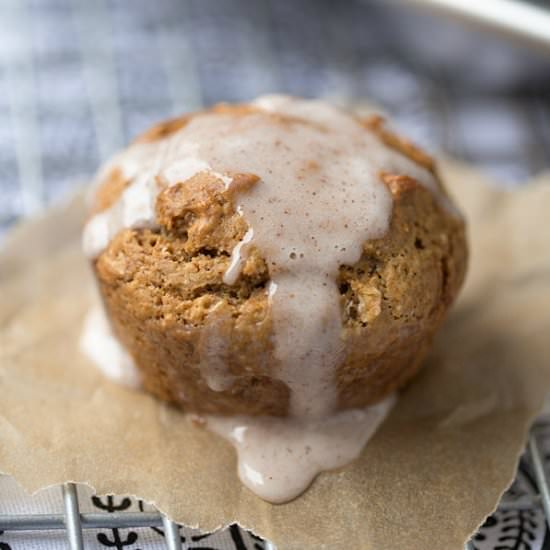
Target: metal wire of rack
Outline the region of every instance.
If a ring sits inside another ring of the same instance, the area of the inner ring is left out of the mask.
[[[34,531],[65,530],[68,544],[69,550],[81,550],[85,548],[83,540],[83,529],[102,529],[152,527],[163,528],[166,547],[169,550],[185,550],[179,531],[180,526],[159,512],[144,512],[80,513],[77,491],[75,483],[67,483],[61,486],[64,508],[64,514],[8,514],[0,515],[0,531]],[[538,427],[536,423],[532,428],[528,439],[527,452],[533,471],[538,493],[535,497],[519,502],[500,503],[499,509],[531,509],[542,506],[547,524],[550,529],[550,479],[545,469],[542,449],[537,434]],[[268,541],[264,541],[264,550],[276,550],[275,546]],[[468,541],[465,546],[465,550],[475,550],[474,541]]]
[[[32,531],[65,530],[70,550],[84,550],[83,535],[83,529],[155,527],[163,527],[167,550],[183,550],[178,525],[159,512],[149,513],[133,513],[125,512],[103,513],[80,513],[76,487],[74,483],[66,483],[62,487],[64,506],[64,514],[34,514],[0,515],[0,531]],[[275,550],[275,546],[265,540],[264,545],[265,550]]]
[[[0,17],[18,31],[19,50],[17,58],[4,57],[4,75],[13,129],[13,137],[20,192],[20,215],[30,215],[46,205],[43,158],[38,136],[40,127],[35,84],[35,70],[28,24],[27,3],[16,0],[6,0],[0,4]],[[107,0],[88,2],[81,0],[69,0],[78,35],[83,77],[88,93],[88,101],[95,134],[98,156],[103,159],[123,145],[124,139],[122,103],[118,87],[112,40],[106,30],[110,27]],[[83,531],[89,529],[154,527],[163,529],[168,550],[184,549],[178,525],[159,512],[143,512],[81,513],[75,484],[67,483],[62,486],[64,513],[28,514],[0,514],[0,531],[36,531],[65,530],[70,550],[84,549]],[[176,48],[171,36],[164,34],[158,29],[152,29],[157,36],[171,101],[175,112],[200,108],[202,103],[202,82],[193,58],[191,46],[183,47],[181,41],[177,44],[178,54],[176,61],[167,55]],[[536,424],[530,432],[527,451],[539,493],[535,498],[518,502],[501,503],[500,507],[529,509],[543,507],[547,523],[550,528],[550,482],[545,470]],[[257,59],[256,66],[269,67],[271,63],[265,47],[259,44],[246,50]],[[268,79],[260,85],[272,91],[279,88],[279,83]],[[266,550],[275,550],[275,546],[266,540],[263,545]],[[475,543],[471,541],[465,545],[465,550],[475,550]],[[270,71],[265,71],[259,78],[264,78]]]
[[[168,550],[184,550],[179,531],[180,526],[159,512],[134,513],[130,512],[96,513],[80,513],[77,491],[75,483],[65,483],[61,488],[63,496],[64,514],[14,514],[0,515],[0,531],[34,531],[65,530],[68,543],[70,550],[81,550],[85,548],[83,540],[83,529],[100,529],[154,527],[163,528],[166,546]],[[270,542],[264,541],[264,550],[276,550]]]
[[[8,514],[0,515],[0,531],[34,531],[65,530],[68,544],[69,550],[81,550],[85,548],[83,540],[83,529],[102,529],[152,527],[163,528],[167,550],[185,550],[179,531],[180,526],[159,512],[144,512],[80,513],[77,491],[75,483],[67,483],[61,486],[64,508],[64,514]],[[519,502],[500,503],[499,509],[531,509],[542,506],[547,524],[550,529],[550,479],[545,469],[542,449],[537,434],[538,427],[536,423],[532,428],[528,439],[527,452],[533,471],[538,493],[535,497]],[[276,550],[275,546],[268,541],[264,541],[264,550]],[[468,541],[465,546],[465,550],[475,550],[474,542]]]

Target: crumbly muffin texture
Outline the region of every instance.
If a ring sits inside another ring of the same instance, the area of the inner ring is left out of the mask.
[[[249,228],[246,219],[236,211],[234,193],[255,184],[257,174],[233,174],[234,183],[228,190],[216,175],[201,172],[184,182],[163,189],[156,202],[157,229],[123,229],[92,263],[114,332],[132,356],[142,375],[145,390],[190,412],[202,413],[286,416],[289,409],[289,389],[277,376],[278,365],[273,353],[272,325],[267,290],[270,279],[269,268],[260,250],[252,249],[235,284],[227,285],[223,279],[236,245],[241,241]],[[339,410],[372,405],[404,385],[417,372],[434,336],[463,281],[467,260],[464,221],[447,210],[433,193],[406,174],[379,173],[379,177],[392,193],[393,207],[389,229],[383,237],[364,242],[362,257],[354,266],[341,266],[337,282],[341,302],[343,358],[335,373]],[[379,116],[363,121],[387,145],[436,174],[433,160],[411,144],[387,130]],[[94,214],[112,206],[127,184],[121,171],[115,168],[108,172],[95,194]],[[188,116],[156,126],[140,139],[147,141],[160,139],[183,127],[192,117]],[[221,387],[211,384],[212,375],[224,382]]]

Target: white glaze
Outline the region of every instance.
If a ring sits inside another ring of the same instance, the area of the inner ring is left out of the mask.
[[[232,252],[230,264],[223,276],[224,283],[231,285],[235,284],[237,281],[241,271],[247,258],[248,249],[250,248],[250,244],[253,240],[254,232],[252,228],[249,228],[243,238],[234,248]]]
[[[206,416],[206,427],[230,441],[237,448],[239,477],[244,484],[260,497],[274,503],[287,502],[302,493],[319,473],[347,465],[356,458],[387,415],[395,400],[393,396],[372,407],[361,410],[350,410],[338,413],[324,419],[307,419],[287,421],[289,419]]]
[[[90,358],[107,377],[123,385],[134,388],[139,388],[141,384],[141,375],[135,366],[132,358],[114,335],[102,306],[95,306],[86,316],[80,342],[80,348],[84,354]]]
[[[97,257],[108,245],[114,236],[124,228],[157,228],[155,205],[158,194],[168,184],[187,180],[199,172],[208,171],[223,181],[226,186],[230,184],[231,178],[215,171],[203,160],[197,158],[198,145],[192,142],[187,142],[176,148],[177,143],[173,138],[161,140],[152,144],[140,143],[131,146],[124,152],[118,155],[100,171],[95,183],[96,188],[114,168],[119,168],[124,178],[130,181],[118,200],[109,208],[91,218],[84,228],[82,244],[85,255],[91,258]]]
[[[254,102],[260,111],[237,117],[223,112],[197,115],[190,123],[167,138],[148,144],[134,145],[116,159],[116,165],[131,182],[118,201],[105,212],[92,218],[85,228],[84,243],[88,255],[95,257],[123,227],[156,227],[154,204],[161,189],[187,180],[199,172],[213,173],[230,189],[233,173],[251,173],[261,178],[251,189],[236,193],[236,206],[251,228],[235,248],[223,281],[234,285],[251,247],[257,247],[268,263],[271,280],[268,289],[273,327],[274,354],[279,364],[276,374],[290,389],[290,419],[278,422],[271,419],[209,419],[209,427],[234,442],[239,452],[241,478],[266,499],[287,500],[306,487],[319,470],[337,467],[353,459],[388,410],[389,404],[370,410],[335,414],[336,401],[335,372],[345,353],[341,332],[340,296],[335,282],[341,265],[351,265],[359,261],[365,241],[383,236],[391,219],[392,197],[379,177],[380,172],[407,174],[437,194],[438,188],[431,173],[389,148],[348,113],[321,101],[298,100],[282,96],[266,96]],[[217,340],[210,330],[201,349],[201,373],[211,388],[217,391],[227,390],[233,382],[222,361],[228,344]],[[251,481],[250,472],[269,469],[270,460],[261,456],[279,456],[274,466],[280,489],[264,482],[265,491]],[[300,455],[302,440],[312,441],[310,458],[284,461],[284,454],[276,454],[279,444],[292,450],[288,457]],[[267,455],[259,452],[264,445],[271,449]],[[248,434],[242,442],[236,434]],[[327,451],[338,446],[338,452]]]
[[[227,357],[230,347],[231,330],[232,320],[230,316],[219,314],[214,306],[209,315],[209,323],[202,329],[199,345],[200,366],[201,375],[211,390],[216,391],[222,391],[229,390],[233,384],[235,378],[229,371],[227,364]]]

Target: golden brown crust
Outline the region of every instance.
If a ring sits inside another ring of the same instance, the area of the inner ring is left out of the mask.
[[[433,172],[435,171],[435,162],[428,154],[409,140],[391,131],[386,127],[384,118],[378,114],[360,120],[364,126],[376,134],[384,144],[407,157],[414,162]]]
[[[238,118],[261,112],[264,116],[268,116],[275,123],[286,125],[299,123],[314,126],[319,130],[324,131],[323,127],[311,121],[299,117],[263,110],[259,107],[249,104],[237,104],[220,103],[213,105],[210,109],[195,112],[179,117],[160,122],[134,139],[133,144],[145,144],[167,138],[187,125],[194,118],[202,114],[215,113],[233,116]],[[384,144],[407,157],[414,162],[435,173],[435,164],[433,159],[417,146],[408,140],[390,131],[385,125],[385,119],[379,115],[372,115],[365,118],[358,118],[359,123],[379,137]],[[105,210],[116,201],[129,183],[124,177],[120,169],[115,167],[111,171],[99,185],[95,195],[95,200],[91,212],[93,214]],[[311,170],[315,169],[315,163],[311,161],[307,164],[307,168]]]
[[[261,112],[265,116],[269,116],[271,120],[283,124],[290,124],[295,123],[306,124],[319,127],[310,121],[297,117],[274,112],[267,112],[256,106],[249,104],[237,104],[219,103],[204,111],[198,111],[194,113],[172,119],[167,120],[157,124],[137,137],[133,143],[148,143],[160,140],[168,137],[181,129],[185,126],[195,117],[202,114],[213,113],[223,114],[240,117]]]
[[[157,141],[165,138],[176,132],[185,126],[195,115],[185,115],[159,123],[146,131],[136,138],[133,143],[147,143]]]
[[[414,179],[409,176],[400,174],[399,175],[382,172],[380,175],[380,179],[386,184],[392,194],[394,200],[400,199],[402,195],[419,187],[421,185]]]
[[[362,406],[398,389],[416,373],[429,349],[434,334],[441,324],[449,307],[454,300],[463,282],[467,263],[467,252],[463,222],[444,211],[429,191],[405,177],[390,176],[395,199],[391,227],[384,238],[367,242],[361,259],[354,267],[341,267],[339,282],[346,339],[349,353],[337,376],[341,407]],[[396,186],[394,182],[405,182],[405,186]]]
[[[114,167],[107,175],[104,180],[100,182],[96,190],[95,189],[93,204],[91,210],[91,215],[102,211],[108,208],[117,201],[120,195],[128,185],[130,180],[127,179],[120,168]]]
[[[159,196],[156,207],[160,230],[123,230],[93,264],[114,330],[132,355],[143,374],[145,389],[188,410],[201,413],[286,415],[289,398],[287,387],[276,378],[277,365],[272,352],[272,330],[266,290],[270,278],[266,263],[257,250],[252,251],[235,285],[222,282],[234,246],[242,239],[248,228],[245,219],[235,212],[232,197],[217,178],[201,172],[186,182],[165,189]],[[338,282],[347,355],[336,375],[340,409],[372,404],[403,385],[416,373],[435,333],[460,288],[466,268],[466,242],[463,222],[443,209],[432,193],[409,177],[401,174],[380,174],[395,199],[390,229],[383,238],[366,242],[361,260],[354,267],[341,266]],[[232,385],[224,391],[214,391],[207,386],[208,368],[200,359],[208,355],[212,336],[217,342],[216,354],[220,357]],[[254,185],[258,177],[250,174],[233,175],[242,187]]]

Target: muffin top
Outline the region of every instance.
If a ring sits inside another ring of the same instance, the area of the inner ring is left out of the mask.
[[[346,352],[341,332],[354,324],[364,326],[381,313],[380,295],[368,297],[368,288],[352,284],[349,270],[366,263],[368,278],[374,274],[386,250],[395,258],[413,248],[411,268],[420,267],[417,257],[430,240],[447,239],[445,219],[455,228],[463,226],[438,180],[430,157],[386,129],[379,115],[362,119],[325,102],[267,95],[247,105],[223,105],[155,127],[108,164],[98,176],[93,211],[84,231],[84,248],[105,278],[119,278],[139,288],[135,316],[156,317],[166,324],[219,326],[220,330],[210,330],[206,345],[213,356],[222,345],[224,320],[242,317],[259,322],[269,314],[277,376],[290,390],[290,414],[297,417],[324,417],[338,407],[335,374]],[[385,283],[395,290],[400,288],[403,302],[394,304],[403,316],[417,315],[418,304],[408,303],[402,282],[407,270],[395,269]],[[424,242],[409,242],[417,217],[424,228]],[[223,384],[223,378],[214,379],[212,384]],[[427,302],[425,313],[434,305]]]

